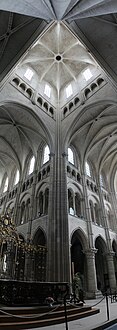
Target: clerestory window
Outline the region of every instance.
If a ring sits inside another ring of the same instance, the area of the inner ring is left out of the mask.
[[[49,85],[47,84],[45,85],[44,94],[50,98],[51,93],[51,89]]]
[[[70,163],[74,165],[74,156],[73,152],[71,148],[68,148],[68,160]]]
[[[92,76],[92,74],[89,68],[87,69],[83,72],[83,76],[84,75],[86,81],[88,81]]]
[[[17,170],[16,173],[14,182],[14,186],[15,184],[16,186],[19,181],[19,170]]]
[[[49,161],[50,151],[49,147],[48,146],[47,144],[44,149],[43,161],[43,165],[44,164]]]
[[[28,175],[29,175],[33,172],[35,163],[35,157],[33,155],[30,161],[29,166]]]
[[[86,175],[90,177],[91,177],[91,170],[90,166],[88,162],[85,163],[85,167]]]
[[[28,68],[25,73],[24,76],[26,79],[27,77],[27,80],[31,81],[32,78],[34,74],[32,70]]]
[[[3,192],[3,193],[7,191],[8,189],[8,176],[5,181]]]
[[[66,88],[66,94],[67,98],[71,96],[73,94],[72,85],[70,83]]]

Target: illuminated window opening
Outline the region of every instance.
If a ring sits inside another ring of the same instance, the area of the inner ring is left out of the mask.
[[[86,81],[87,81],[93,76],[89,68],[87,69],[83,72],[83,76],[84,75]]]
[[[46,97],[47,95],[50,99],[51,90],[50,86],[47,84],[45,85],[44,94],[46,94]]]
[[[91,173],[90,166],[88,162],[86,162],[85,167],[86,171],[86,175],[90,177],[91,177]]]
[[[73,152],[70,147],[69,149],[68,147],[68,161],[74,165],[74,157]]]
[[[8,187],[8,176],[5,181],[3,192],[3,193],[7,191]]]
[[[30,82],[32,78],[34,73],[33,72],[32,70],[28,68],[25,73],[24,75],[25,79],[26,77]]]
[[[28,174],[30,175],[33,171],[34,169],[35,161],[35,157],[33,156],[30,161]]]
[[[44,153],[43,164],[44,164],[49,161],[50,150],[49,149],[48,145],[46,145],[44,149]]]
[[[14,185],[16,185],[19,181],[19,171],[18,169],[15,176]]]
[[[72,89],[72,85],[70,83],[67,88],[66,86],[66,94],[67,98],[71,96],[73,93]]]

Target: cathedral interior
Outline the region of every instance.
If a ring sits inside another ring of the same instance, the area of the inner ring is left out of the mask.
[[[117,44],[117,4],[115,0],[34,0],[8,1],[0,0],[0,7],[0,249],[1,253],[0,272],[1,279],[10,279],[30,281],[46,281],[71,282],[78,271],[83,277],[85,296],[89,298],[96,298],[99,292],[104,290],[105,286],[116,291],[117,281]]]

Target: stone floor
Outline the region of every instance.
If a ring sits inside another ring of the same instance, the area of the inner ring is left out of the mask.
[[[101,330],[103,325],[106,324],[107,328],[109,327],[109,330],[113,329],[116,330],[117,330],[117,325],[114,326],[114,329],[107,320],[106,302],[104,298],[104,300],[100,302],[101,299],[96,299],[98,300],[86,300],[86,304],[92,306],[96,304],[98,305],[96,306],[100,309],[100,313],[93,316],[87,317],[83,319],[73,321],[68,323],[68,330],[95,330],[99,327],[100,330]],[[109,312],[110,316],[109,320],[111,321],[116,319],[116,323],[117,321],[117,302],[111,303],[110,298],[109,301]],[[39,328],[35,328],[35,329],[36,330],[66,330],[66,326],[63,322],[63,324],[56,325],[45,327]],[[34,330],[34,329],[30,329],[30,330]]]

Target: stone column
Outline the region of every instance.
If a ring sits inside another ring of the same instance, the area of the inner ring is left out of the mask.
[[[110,191],[109,193],[109,197],[111,198],[109,198],[111,203],[113,216],[112,221],[112,228],[117,234],[117,199],[114,191]]]
[[[87,281],[88,287],[87,298],[96,298],[97,288],[96,270],[95,263],[95,253],[98,251],[95,249],[90,249],[86,251],[84,251],[84,252],[86,256],[87,264]]]
[[[89,248],[93,248],[94,247],[93,244],[93,237],[92,226],[92,222],[90,214],[90,208],[88,199],[88,195],[86,181],[86,177],[84,173],[82,175],[83,194],[84,198],[84,206],[85,218],[87,223],[87,227],[89,242]]]
[[[111,290],[111,291],[115,291],[116,289],[116,280],[115,273],[114,262],[113,255],[114,257],[114,252],[111,252],[106,254],[108,269],[109,282]]]
[[[111,245],[111,241],[109,231],[108,221],[105,208],[104,202],[103,195],[100,184],[99,183],[98,181],[98,190],[100,202],[101,208],[102,225],[103,226],[105,230],[105,234],[107,243],[107,247],[108,251],[111,251],[112,250]]]
[[[62,142],[61,121],[61,113],[59,108],[56,114],[56,129],[55,134],[54,145],[53,149],[55,150],[55,154],[51,154],[51,162],[49,198],[49,208],[48,231],[48,242],[47,265],[47,281],[70,281],[70,267],[69,244],[69,238],[68,223],[67,200],[67,184],[66,161],[66,155],[63,151],[62,145],[63,141]]]

